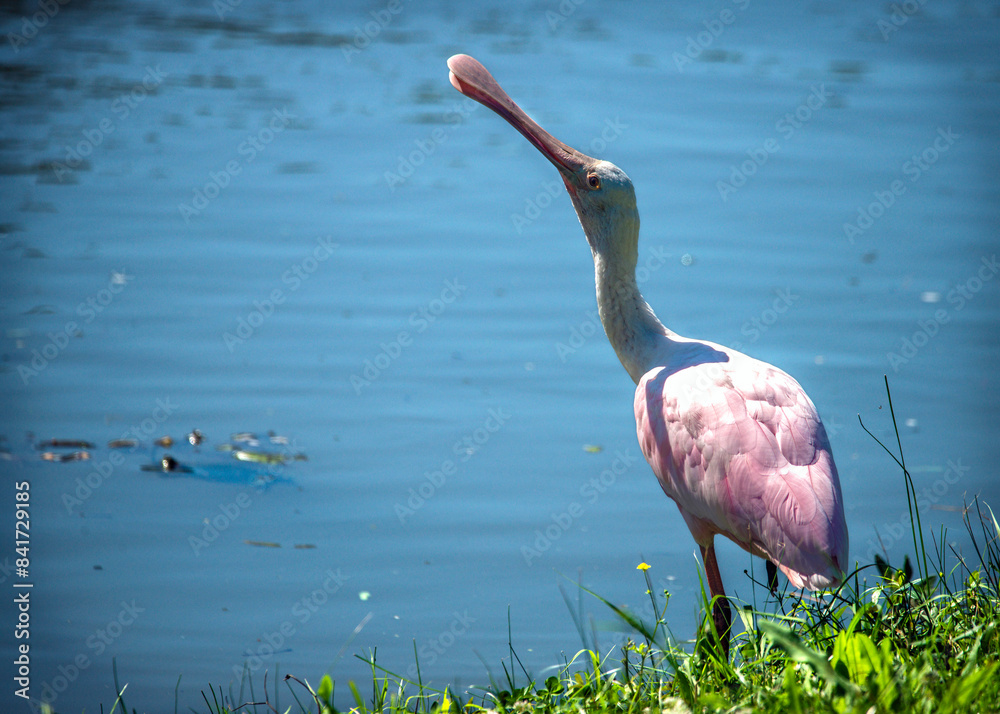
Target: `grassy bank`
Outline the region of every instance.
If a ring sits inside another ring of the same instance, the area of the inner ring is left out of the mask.
[[[815,594],[779,592],[760,607],[736,607],[745,629],[733,639],[732,657],[725,657],[710,616],[711,606],[702,588],[702,621],[692,641],[678,642],[668,633],[668,592],[655,592],[645,564],[641,564],[653,616],[644,620],[580,586],[581,597],[592,597],[613,611],[630,637],[622,647],[603,653],[587,645],[555,675],[539,682],[521,666],[513,643],[500,680],[483,690],[439,690],[380,668],[373,652],[367,659],[371,667],[371,681],[336,684],[324,676],[316,687],[291,675],[281,681],[245,682],[234,691],[211,688],[204,693],[206,709],[214,714],[236,712],[334,712],[333,699],[343,701],[346,686],[358,712],[637,712],[856,712],[863,714],[886,712],[999,712],[1000,704],[1000,526],[992,510],[974,498],[962,515],[972,549],[968,554],[951,549],[944,529],[925,539],[913,483],[904,461],[897,429],[895,452],[872,437],[899,465],[909,504],[914,558],[892,565],[880,558],[855,570],[838,590]],[[580,606],[575,616],[584,642],[588,640]],[[127,710],[127,695],[114,704]]]
[[[927,556],[933,570],[913,572],[909,559],[898,569],[881,562],[859,570],[843,588],[819,598],[797,595],[780,597],[773,611],[740,610],[746,630],[734,639],[732,659],[724,659],[709,617],[704,618],[693,642],[677,643],[668,636],[665,624],[666,599],[654,593],[647,574],[649,596],[660,617],[648,623],[604,600],[635,634],[624,647],[604,654],[583,648],[558,674],[536,682],[520,667],[514,648],[503,680],[482,691],[435,690],[382,669],[372,656],[372,681],[347,684],[359,712],[577,712],[581,711],[762,712],[1000,712],[1000,603],[997,579],[1000,574],[1000,528],[991,511],[974,504],[964,517],[977,551],[977,564],[952,552],[946,572],[944,534]],[[325,676],[315,690],[306,682],[292,677],[270,686],[247,711],[333,712],[334,683]],[[205,694],[208,711],[230,713],[218,689]],[[227,695],[227,701],[255,701],[254,695],[247,689]],[[283,688],[281,709],[273,707],[279,688]]]

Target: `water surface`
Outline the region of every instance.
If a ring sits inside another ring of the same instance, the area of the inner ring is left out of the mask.
[[[112,705],[114,660],[130,706],[157,712],[179,702],[197,709],[207,684],[229,686],[242,670],[336,676],[339,694],[368,671],[353,655],[377,648],[379,664],[405,674],[418,650],[425,681],[483,684],[508,656],[508,624],[521,660],[537,674],[583,646],[558,588],[577,578],[615,602],[642,607],[645,586],[635,564],[647,561],[656,585],[671,590],[670,626],[681,639],[694,632],[698,583],[694,543],[643,461],[635,440],[631,383],[595,322],[591,258],[554,170],[509,125],[451,89],[444,61],[457,51],[476,55],[538,122],[567,143],[620,164],[635,182],[643,224],[640,246],[642,290],[665,323],[679,333],[732,345],[784,368],[805,386],[828,426],[843,485],[854,558],[865,560],[882,547],[895,563],[909,550],[905,494],[892,462],[857,425],[858,412],[880,438],[894,440],[882,380],[886,373],[928,528],[946,525],[957,549],[968,551],[956,509],[975,494],[997,505],[998,349],[998,15],[995,4],[931,4],[888,30],[892,9],[851,2],[832,7],[722,2],[682,8],[591,3],[241,4],[218,13],[209,2],[67,4],[22,46],[3,48],[2,206],[2,409],[0,429],[9,502],[17,480],[31,483],[31,694],[67,712]],[[261,435],[264,449],[309,457],[280,466],[239,462],[215,448],[244,430]],[[32,442],[54,437],[94,441],[91,461],[44,462]],[[720,543],[720,564],[732,595],[751,600],[748,556]],[[167,433],[182,444],[168,449],[192,474],[141,471],[165,452],[150,443]],[[599,604],[585,605],[605,649],[622,639]],[[10,539],[3,545],[3,588],[16,581]],[[142,446],[113,453],[105,444],[130,432]],[[22,31],[26,8],[4,19],[4,33]],[[194,427],[208,438],[197,450],[181,440]],[[8,670],[16,641],[0,637]]]

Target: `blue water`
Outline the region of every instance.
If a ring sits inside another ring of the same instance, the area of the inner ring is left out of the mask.
[[[592,1],[580,3],[248,3],[233,6],[166,2],[68,4],[15,49],[7,33],[23,33],[38,9],[32,1],[4,19],[0,177],[2,454],[7,538],[1,545],[3,700],[28,710],[11,685],[16,644],[30,643],[30,694],[68,712],[113,705],[113,661],[130,707],[161,712],[179,703],[200,710],[207,685],[234,686],[247,665],[259,694],[265,668],[312,681],[330,671],[345,705],[348,679],[364,680],[368,667],[353,656],[376,648],[379,665],[406,675],[417,648],[425,681],[480,685],[508,659],[508,624],[521,661],[537,675],[583,646],[558,588],[576,599],[575,578],[614,601],[641,608],[646,587],[635,565],[647,561],[655,584],[672,592],[668,620],[679,639],[692,636],[698,604],[695,546],[635,444],[631,383],[596,324],[590,252],[552,166],[497,116],[463,98],[448,84],[445,60],[457,51],[474,55],[554,136],[624,167],[636,185],[642,221],[641,288],[664,322],[679,333],[732,345],[784,368],[805,386],[828,425],[844,489],[854,559],[866,561],[882,546],[893,563],[911,551],[902,483],[888,456],[859,428],[857,413],[880,438],[894,441],[882,379],[888,373],[903,443],[929,529],[945,525],[956,548],[969,552],[957,509],[974,496],[998,505],[998,286],[1000,14],[995,3],[932,3],[893,22],[891,5],[718,2],[681,7]],[[30,482],[30,577],[14,573],[14,482]],[[308,457],[279,466],[236,461],[215,448],[243,430],[260,435],[260,449]],[[747,555],[722,542],[719,561],[731,595],[752,600]],[[93,441],[90,461],[44,462],[33,442],[54,438]],[[31,582],[30,640],[15,640],[14,582]],[[151,442],[166,434],[181,444],[165,450],[195,470],[188,474],[142,471],[165,453]],[[604,649],[623,639],[602,605],[583,602]],[[136,449],[112,451],[105,445],[129,431],[142,440]],[[194,427],[208,438],[197,450],[182,439]]]

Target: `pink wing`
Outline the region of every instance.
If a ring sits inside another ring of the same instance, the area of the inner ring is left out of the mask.
[[[639,444],[666,494],[676,502],[698,545],[710,545],[715,533],[726,536],[751,553],[774,561],[796,588],[820,589],[841,582],[848,560],[848,539],[839,480],[825,430],[812,402],[794,379],[776,368],[722,347],[730,361],[697,363],[677,369],[659,368],[646,373],[637,386],[635,406]]]

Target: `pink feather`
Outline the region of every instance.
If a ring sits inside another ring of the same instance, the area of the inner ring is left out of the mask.
[[[728,356],[728,361],[692,362],[653,369],[641,377],[635,392],[635,413],[639,443],[664,492],[675,501],[697,544],[710,547],[714,534],[724,535],[749,552],[775,562],[795,587],[816,590],[841,583],[848,560],[848,539],[839,480],[825,429],[811,401],[797,382],[781,370],[724,347],[711,346]]]

